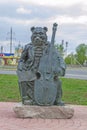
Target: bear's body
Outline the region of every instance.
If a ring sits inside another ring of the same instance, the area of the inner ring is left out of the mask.
[[[19,82],[19,86],[20,92],[22,99],[22,103],[25,104],[29,103],[30,104],[38,104],[35,102],[34,89],[35,82],[38,78],[38,74],[37,72],[41,70],[42,76],[44,72],[43,70],[46,70],[47,65],[46,60],[42,57],[46,56],[45,57],[49,55],[50,47],[51,46],[49,42],[47,40],[47,34],[46,36],[47,29],[46,27],[42,28],[43,27],[32,27],[31,30],[32,31],[31,42],[30,44],[25,45],[25,47],[22,53],[20,60],[18,64],[17,75],[18,73]],[[51,62],[53,70],[52,72],[53,74],[53,81],[52,79],[53,84],[55,84],[57,92],[56,93],[54,102],[51,104],[62,105],[61,99],[62,97],[62,93],[61,82],[58,78],[59,75],[63,76],[65,72],[65,64],[63,60],[54,46],[53,48],[54,52],[53,53],[53,58],[54,62]],[[44,64],[45,61],[45,65],[42,65]],[[36,87],[35,90],[36,92]],[[43,64],[41,63],[43,62]],[[48,67],[49,69],[49,66]]]

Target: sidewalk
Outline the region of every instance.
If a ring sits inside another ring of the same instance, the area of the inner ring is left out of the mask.
[[[73,118],[69,119],[50,119],[52,120],[48,119],[25,119],[17,118],[13,110],[13,108],[16,103],[6,102],[0,102],[0,130],[87,130],[87,106],[82,106],[72,105],[72,108],[73,106],[75,112]]]

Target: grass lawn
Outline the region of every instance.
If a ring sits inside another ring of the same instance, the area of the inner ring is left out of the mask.
[[[64,102],[67,103],[74,104],[83,105],[87,105],[87,80],[83,80],[71,79],[62,78],[61,80],[62,80],[63,97]],[[1,74],[0,77],[0,101],[13,101],[11,102],[17,101],[17,102],[21,101],[19,90],[18,85],[18,79],[16,75],[7,75]]]
[[[20,95],[18,85],[18,79],[16,75],[12,75],[0,74],[0,101],[20,101]]]
[[[75,104],[82,105],[87,105],[87,80],[72,79],[67,79],[63,78],[62,81],[63,95],[63,99],[65,103]]]

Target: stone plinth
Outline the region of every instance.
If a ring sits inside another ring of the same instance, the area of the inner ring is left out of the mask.
[[[74,116],[74,112],[73,108],[70,108],[72,107],[65,105],[67,106],[42,106],[28,105],[23,105],[19,103],[20,104],[18,104],[13,108],[15,113],[16,113],[17,117],[22,118],[37,118],[52,119],[65,119],[72,118],[73,114]]]

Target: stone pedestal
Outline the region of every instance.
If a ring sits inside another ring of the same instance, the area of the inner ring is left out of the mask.
[[[28,105],[24,105],[20,103],[16,105],[13,109],[17,116],[17,117],[22,118],[37,118],[52,119],[65,119],[72,118],[73,114],[74,116],[74,112],[73,108],[72,108],[69,106],[68,105],[64,106],[42,106]]]

